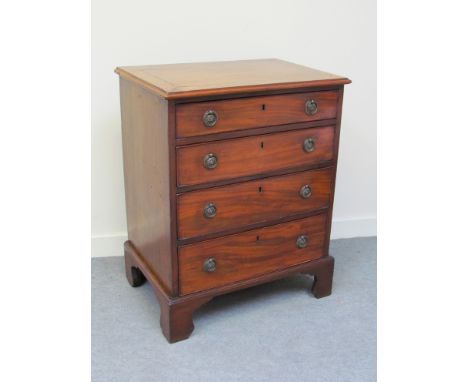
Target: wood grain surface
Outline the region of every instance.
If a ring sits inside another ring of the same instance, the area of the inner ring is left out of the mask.
[[[213,297],[302,272],[314,274],[313,292],[317,298],[331,294],[334,259],[328,254],[338,153],[344,84],[350,83],[350,79],[275,59],[208,63],[157,65],[117,68],[120,78],[121,114],[128,234],[129,240],[125,244],[125,266],[127,279],[132,286],[140,286],[146,279],[151,284],[161,305],[160,324],[168,341],[173,342],[187,338],[193,329],[193,312]],[[214,110],[219,118],[213,128],[207,128],[202,120],[206,110]],[[310,98],[318,103],[318,113],[311,115],[305,113],[305,104]],[[217,157],[217,167],[207,170],[203,160],[208,153]],[[216,206],[216,215],[211,218],[204,216],[204,208],[209,202]],[[203,265],[209,257],[215,259],[216,267],[209,273]],[[308,245],[300,249],[296,241],[301,234],[308,237]],[[300,189],[306,185],[311,186],[311,197],[301,198]],[[314,139],[315,145],[311,152],[304,151],[304,140]]]
[[[277,59],[259,59],[253,60],[194,63],[119,67],[114,70],[117,74],[167,99],[178,99],[216,95],[236,94],[245,92],[302,89],[315,86],[322,86],[343,85],[351,82],[348,78]]]
[[[243,98],[239,99],[182,104],[176,106],[177,138],[195,136],[260,127],[335,118],[337,103],[337,91],[323,91],[321,92],[314,92],[258,97]],[[203,115],[209,110],[215,111],[219,119],[213,127],[206,127],[203,121]],[[305,105],[308,100],[314,100],[319,108],[315,114],[310,115],[305,112]]]
[[[172,248],[170,205],[171,207],[170,177],[168,160],[170,147],[168,140],[168,112],[167,101],[122,78],[120,84],[122,127],[122,135],[128,238],[142,255],[163,283],[167,290],[171,290],[173,281],[171,252]]]
[[[160,320],[162,331],[166,338],[171,343],[185,339],[189,337],[194,328],[193,321],[193,313],[197,308],[206,303],[215,296],[254,286],[296,274],[303,273],[313,275],[314,279],[312,286],[312,292],[317,299],[331,294],[334,261],[333,257],[327,256],[271,272],[216,288],[208,289],[182,296],[174,297],[169,295],[141,255],[136,250],[129,240],[124,244],[125,252],[125,262],[127,275],[131,274],[133,269],[141,274],[141,281],[136,285],[132,275],[129,280],[130,285],[137,286],[146,280],[149,281],[159,302],[161,311]]]
[[[298,166],[311,165],[333,159],[333,146],[334,126],[325,126],[293,131],[263,135],[181,147],[177,149],[178,186],[197,184],[267,172],[279,169],[292,168]],[[204,158],[209,152],[217,156],[218,166],[213,169],[205,169],[204,164]],[[304,140],[312,137],[316,142],[314,152],[305,152],[303,148]]]
[[[301,214],[321,208],[327,208],[330,202],[332,167],[322,169],[302,172],[290,175],[272,177],[260,180],[190,192],[178,195],[178,238],[183,239],[223,231],[234,228],[241,230],[245,226],[277,219],[296,214]],[[204,217],[204,207],[212,202],[216,208],[216,215],[212,218]],[[300,192],[301,188],[306,185],[310,186],[312,193],[310,197],[306,198],[301,197]]]
[[[179,271],[180,293],[184,295],[202,290],[218,287],[280,269],[306,262],[323,256],[323,244],[325,239],[326,219],[326,213],[312,217],[276,225],[180,247],[179,252]],[[216,262],[216,270],[210,273],[203,270],[204,262],[210,258],[214,258]],[[299,248],[295,245],[299,235],[307,235],[310,240],[306,248]]]

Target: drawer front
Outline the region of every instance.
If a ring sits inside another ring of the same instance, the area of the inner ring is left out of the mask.
[[[323,255],[326,223],[326,213],[308,218],[245,232],[220,238],[179,247],[179,271],[180,293],[184,295],[229,284],[319,258]]]
[[[238,130],[260,127],[335,118],[338,95],[336,91],[323,91],[304,93],[246,98],[240,99],[181,104],[176,106],[176,127],[178,137],[189,137]]]
[[[178,196],[178,230],[179,240],[249,225],[327,207],[330,203],[332,167],[328,168],[303,172],[295,174],[273,177],[256,181],[251,181],[238,184],[185,193]]]
[[[199,184],[239,177],[248,176],[272,171],[316,164],[333,159],[334,126],[327,126],[272,134],[268,134],[203,144],[180,147],[177,150],[178,185],[182,186]]]

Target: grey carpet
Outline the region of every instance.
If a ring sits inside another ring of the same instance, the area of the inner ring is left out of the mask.
[[[376,380],[376,238],[332,240],[330,253],[335,257],[335,274],[332,296],[316,300],[310,293],[311,279],[306,276],[296,276],[216,298],[197,312],[194,316],[195,330],[188,340],[169,345],[161,333],[159,325],[159,306],[148,282],[138,288],[130,287],[124,275],[123,257],[92,258],[92,378],[93,382],[202,381],[278,381],[363,382]]]

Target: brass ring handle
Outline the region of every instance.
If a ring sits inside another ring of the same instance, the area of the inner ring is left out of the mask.
[[[306,138],[303,143],[303,147],[304,151],[308,153],[314,151],[315,149],[316,144],[315,139],[310,137],[311,138]]]
[[[215,204],[211,202],[204,207],[204,216],[207,218],[214,218],[216,215],[217,209]]]
[[[215,258],[209,258],[204,262],[203,266],[203,270],[206,272],[211,273],[215,271],[216,269],[216,262]]]
[[[216,168],[218,164],[218,160],[216,155],[212,153],[208,153],[204,158],[204,167],[207,169],[212,169]]]
[[[309,239],[307,235],[301,235],[299,236],[298,237],[296,243],[297,248],[302,249],[306,247],[308,245]]]
[[[315,100],[307,100],[305,104],[305,110],[306,114],[311,115],[315,114],[318,110],[318,106]]]
[[[214,127],[218,120],[218,116],[215,110],[209,110],[205,112],[203,116],[203,121],[204,125],[208,128]]]
[[[310,186],[309,185],[305,185],[301,187],[300,192],[300,196],[305,199],[309,198],[312,194],[312,190]]]

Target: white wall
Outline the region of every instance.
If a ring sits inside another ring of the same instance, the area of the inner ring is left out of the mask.
[[[117,0],[92,0],[92,256],[121,255],[126,232],[120,120],[118,77],[113,71],[116,66],[262,58],[275,57],[349,77],[354,83],[345,87],[341,140],[332,237],[373,236],[376,232],[376,6],[374,0],[281,1],[245,0],[225,1],[199,0],[195,1]]]

